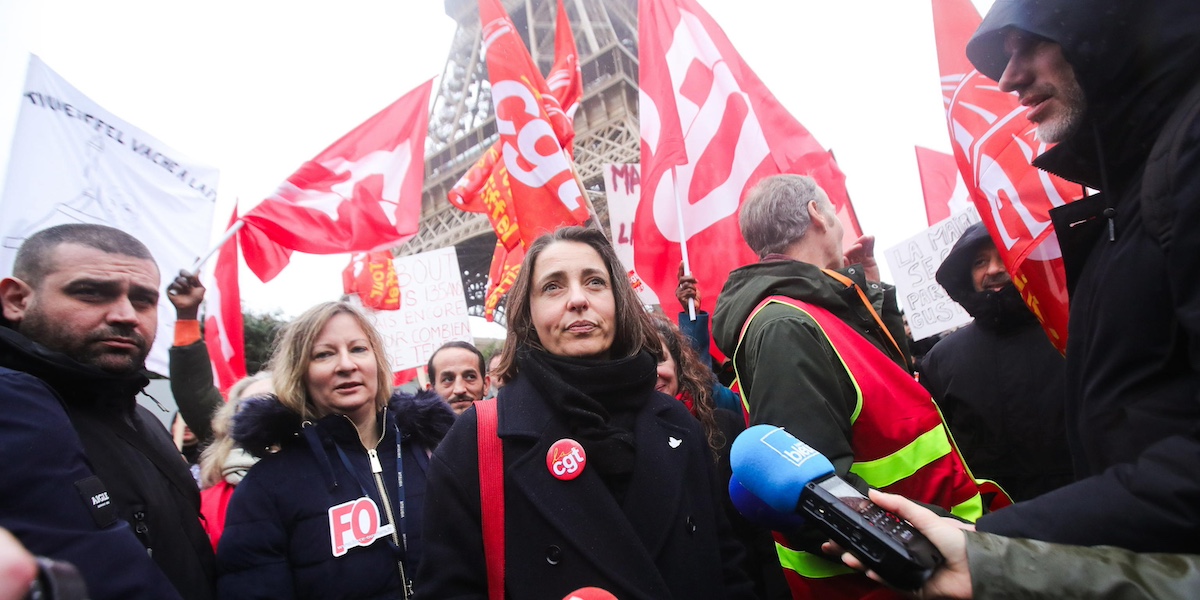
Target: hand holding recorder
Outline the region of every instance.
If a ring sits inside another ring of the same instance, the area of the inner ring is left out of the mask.
[[[901,589],[914,590],[921,587],[944,560],[933,544],[907,521],[877,505],[835,474],[832,462],[781,428],[768,425],[755,425],[738,436],[731,450],[732,468],[738,481],[748,492],[779,513],[800,515],[861,561],[863,565],[888,584]]]

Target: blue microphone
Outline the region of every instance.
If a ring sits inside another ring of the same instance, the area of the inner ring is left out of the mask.
[[[834,475],[834,467],[828,459],[781,428],[770,425],[756,425],[747,429],[736,438],[731,449],[731,464],[735,476],[745,489],[776,511],[782,513],[795,513],[801,493],[809,482],[820,481]]]
[[[851,552],[865,565],[894,587],[907,590],[918,590],[944,560],[930,541],[905,520],[875,504],[855,488],[836,474],[832,464],[827,458],[780,427],[757,425],[746,429],[734,442],[731,449],[731,463],[734,477],[745,490],[769,507],[768,511],[759,511],[758,515],[777,513],[800,516],[843,548]]]
[[[753,524],[767,529],[784,533],[798,531],[804,528],[806,522],[804,518],[794,512],[780,512],[771,507],[744,487],[735,476],[731,476],[728,489],[734,506],[740,514]]]

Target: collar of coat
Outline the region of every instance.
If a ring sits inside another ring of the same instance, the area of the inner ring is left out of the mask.
[[[140,372],[116,374],[73,360],[65,354],[44,347],[11,328],[0,326],[0,365],[38,378],[54,389],[68,405],[86,410],[112,408],[127,413],[131,413],[136,403],[135,397],[149,382],[148,378]]]

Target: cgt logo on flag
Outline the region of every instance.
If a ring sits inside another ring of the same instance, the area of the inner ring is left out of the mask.
[[[377,539],[391,535],[394,528],[392,524],[380,525],[380,515],[377,505],[371,498],[366,496],[333,506],[328,509],[329,526],[333,557],[344,556],[350,548],[369,546]]]

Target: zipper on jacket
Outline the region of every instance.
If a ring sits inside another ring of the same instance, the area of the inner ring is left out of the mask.
[[[374,481],[384,506],[389,522],[392,526],[391,538],[398,548],[402,548],[398,530],[399,526],[395,521],[390,501],[382,475],[383,470],[375,448],[366,449]],[[397,563],[403,589],[403,598],[407,600],[413,593],[411,581],[407,578],[402,560],[398,560]],[[385,434],[381,431],[380,439],[376,444],[381,443]],[[397,460],[402,460],[398,455]]]
[[[150,546],[150,542],[148,534],[149,530],[146,521],[146,514],[144,508],[139,506],[134,508],[132,515],[133,528],[136,535],[146,548],[148,556],[153,557],[153,550]]]

